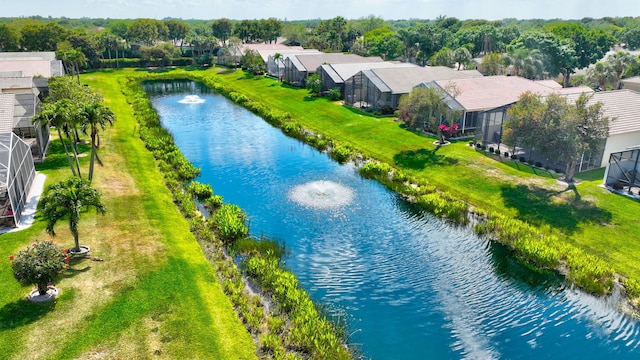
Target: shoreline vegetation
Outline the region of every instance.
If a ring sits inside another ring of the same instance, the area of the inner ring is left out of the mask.
[[[509,247],[516,257],[541,269],[557,271],[583,290],[599,295],[610,295],[613,291],[623,291],[625,302],[619,307],[637,318],[640,313],[636,303],[640,290],[636,278],[623,275],[599,257],[565,240],[568,234],[550,225],[531,224],[518,218],[460,197],[449,189],[444,189],[420,176],[416,176],[411,170],[389,165],[372,154],[376,149],[364,149],[348,143],[352,140],[333,129],[334,138],[327,137],[322,130],[306,128],[299,114],[293,114],[271,103],[264,104],[264,94],[258,101],[254,94],[246,94],[233,86],[243,81],[251,86],[251,82],[260,83],[261,79],[252,77],[243,72],[215,68],[207,73],[187,72],[183,75],[170,72],[154,74],[147,79],[187,79],[201,82],[213,90],[255,113],[274,126],[279,127],[287,135],[296,138],[330,154],[337,161],[344,162],[358,158],[366,160],[360,171],[363,176],[373,178],[425,209],[452,222],[466,224],[473,218],[473,229],[479,234]],[[578,199],[564,199],[569,207],[593,207],[588,211],[597,211],[594,198],[590,204],[581,199],[575,185],[557,192],[574,191]],[[410,156],[418,157],[423,154],[417,151],[407,157],[407,161],[411,161]],[[305,96],[301,101],[324,101]],[[421,146],[425,148],[432,142],[426,140]],[[332,106],[327,101],[320,106]],[[371,117],[375,122],[380,122],[379,118]],[[440,147],[431,150],[434,154]],[[450,175],[453,182],[455,175]]]

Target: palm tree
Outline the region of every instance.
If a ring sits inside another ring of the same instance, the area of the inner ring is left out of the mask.
[[[82,120],[82,131],[87,135],[87,129],[90,129],[91,145],[91,153],[88,179],[91,183],[93,176],[94,163],[97,157],[100,164],[101,162],[97,155],[97,150],[99,146],[99,129],[106,129],[107,124],[112,125],[115,119],[115,115],[110,108],[98,102],[92,102],[94,103],[82,104],[80,106],[80,116]]]
[[[72,143],[71,145],[75,160],[75,167],[68,150],[67,145],[62,134],[63,129],[67,135],[69,134],[68,130],[73,124],[74,119],[77,117],[77,107],[73,106],[69,100],[64,99],[51,103],[44,103],[39,113],[32,118],[33,123],[42,126],[44,125],[56,128],[60,140],[62,144],[71,169],[74,176],[81,176],[77,155],[75,148]]]
[[[544,66],[542,54],[539,50],[535,49],[531,50],[523,47],[519,47],[515,48],[509,48],[507,54],[504,58],[505,64],[513,66],[513,71],[515,75],[524,77],[528,79],[535,79],[541,77]]]
[[[458,64],[457,69],[457,70],[461,70],[461,67],[471,62],[472,58],[472,55],[470,51],[465,47],[459,47],[461,48],[457,48],[454,52],[454,59],[457,64]]]
[[[46,231],[52,236],[56,236],[54,229],[57,222],[64,217],[68,217],[69,224],[69,228],[74,238],[75,247],[71,251],[77,253],[81,252],[78,234],[78,227],[81,211],[90,207],[94,207],[98,213],[104,214],[106,210],[101,201],[101,192],[91,187],[89,182],[78,177],[71,177],[48,187],[43,194],[38,204],[38,208],[46,222],[47,220]]]
[[[278,74],[278,82],[280,82],[282,77],[281,73],[280,72],[280,65],[282,62],[283,57],[281,53],[277,52],[276,52],[273,57],[273,59],[276,65],[276,69]]]
[[[590,83],[597,83],[600,90],[606,90],[607,84],[611,84],[617,80],[615,71],[609,62],[598,61],[595,65],[587,70],[587,77]]]
[[[621,80],[623,78],[627,75],[627,71],[633,64],[637,62],[636,58],[628,52],[623,50],[621,50],[613,54],[607,56],[606,60],[610,65],[613,69],[616,79],[616,84],[615,89],[619,89]]]

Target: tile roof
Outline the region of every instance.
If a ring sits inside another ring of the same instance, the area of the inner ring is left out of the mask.
[[[368,70],[380,68],[409,67],[417,67],[419,66],[411,63],[400,63],[384,61],[385,62],[373,62],[351,63],[327,64],[321,65],[327,74],[329,74],[335,83],[344,83],[345,80],[364,70]]]
[[[454,86],[458,93],[454,99],[468,111],[479,111],[492,109],[507,105],[514,103],[519,99],[520,95],[528,91],[542,95],[547,95],[553,92],[563,93],[586,92],[584,91],[592,92],[591,88],[577,88],[557,89],[523,78],[515,76],[488,76],[484,77],[462,79],[440,80],[435,82],[444,89]]]
[[[52,66],[52,61],[48,60],[28,59],[13,59],[9,60],[0,60],[0,71],[4,72],[7,71],[22,71],[24,76],[37,76],[50,77],[53,75]]]
[[[371,71],[390,88],[393,94],[400,94],[409,93],[413,88],[421,83],[447,79],[458,79],[478,77],[482,77],[482,74],[476,71],[459,71],[443,66],[436,66],[432,67],[429,66],[425,67],[399,67],[372,69]]]
[[[311,73],[315,72],[317,68],[324,64],[356,63],[373,62],[383,62],[383,59],[379,57],[364,57],[354,54],[332,53],[318,53],[320,54],[296,55],[294,56],[304,68],[307,71]]]
[[[588,104],[594,104],[598,102],[602,102],[604,115],[616,120],[610,121],[610,136],[640,131],[640,93],[629,89],[621,89],[623,90],[604,91],[594,93]],[[568,100],[574,102],[578,98],[578,94],[567,95]]]

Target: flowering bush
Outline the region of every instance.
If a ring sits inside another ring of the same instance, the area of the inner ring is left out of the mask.
[[[441,124],[439,127],[440,131],[445,138],[449,138],[452,137],[457,134],[458,130],[458,125],[454,123],[452,126],[448,126],[445,124]]]
[[[66,250],[61,249],[50,241],[43,241],[34,243],[26,249],[22,250],[16,255],[10,255],[14,276],[17,280],[25,285],[36,284],[40,295],[46,294],[48,285],[53,282],[55,277],[67,268],[70,259]]]

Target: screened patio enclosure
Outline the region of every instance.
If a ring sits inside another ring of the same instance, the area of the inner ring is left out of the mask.
[[[611,153],[605,173],[604,181],[605,185],[611,186],[615,183],[620,183],[630,191],[634,188],[640,188],[640,144],[639,146],[635,146],[623,151]]]
[[[28,200],[28,194],[36,174],[33,159],[30,148],[26,143],[13,133],[0,133],[0,221],[5,225],[16,226],[20,224],[21,218],[21,214]]]

